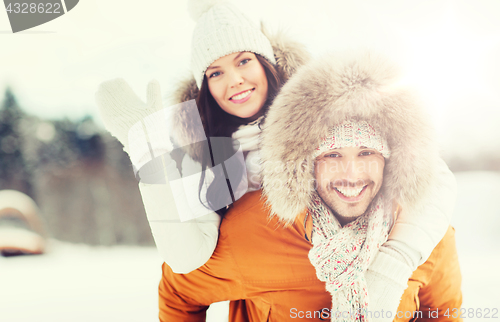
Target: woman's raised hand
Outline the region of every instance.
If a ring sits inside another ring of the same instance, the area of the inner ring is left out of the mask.
[[[150,81],[147,88],[147,102],[145,103],[135,94],[125,80],[121,79],[115,79],[104,82],[100,85],[96,94],[96,101],[106,129],[124,145],[124,151],[128,153],[133,164],[137,171],[143,165],[155,157],[153,150],[157,154],[165,153],[172,150],[172,144],[169,137],[169,134],[166,110],[162,109],[162,100],[160,86],[157,80]]]

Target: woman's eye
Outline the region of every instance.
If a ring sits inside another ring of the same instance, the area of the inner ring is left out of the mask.
[[[337,158],[341,156],[340,154],[336,153],[332,153],[325,155],[325,157],[332,158]]]
[[[362,157],[363,156],[366,156],[374,154],[374,152],[372,151],[365,151],[361,152]]]
[[[215,72],[211,74],[210,74],[209,78],[211,78],[216,77],[220,75],[220,72]]]
[[[247,64],[250,60],[251,59],[243,59],[242,62],[241,60],[239,65],[243,65]]]

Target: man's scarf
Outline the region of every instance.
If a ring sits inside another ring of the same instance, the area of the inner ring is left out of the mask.
[[[309,258],[316,270],[317,277],[322,281],[326,282],[326,288],[332,295],[331,321],[369,321],[367,314],[369,300],[367,290],[367,286],[364,274],[380,247],[387,239],[392,224],[391,205],[385,203],[382,195],[378,193],[364,214],[352,222],[342,227],[328,207],[324,205],[320,197],[316,195],[314,199],[314,205],[310,210],[313,222],[313,232],[312,237],[313,247],[309,253]]]

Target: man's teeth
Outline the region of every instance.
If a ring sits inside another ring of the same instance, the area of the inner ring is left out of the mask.
[[[232,100],[240,100],[244,98],[250,94],[252,90],[250,90],[252,89],[248,90],[242,93],[235,96],[231,97]]]
[[[361,186],[363,187],[355,188],[336,187],[334,188],[346,197],[355,197],[359,195],[365,186]]]

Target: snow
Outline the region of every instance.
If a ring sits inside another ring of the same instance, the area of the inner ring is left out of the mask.
[[[160,277],[161,261],[154,248],[124,247],[109,248],[67,244],[50,240],[51,249],[47,254],[37,256],[11,257],[0,260],[0,321],[124,321],[157,321],[157,309],[156,288]]]
[[[456,230],[456,238],[462,275],[463,308],[491,308],[497,308],[500,313],[500,278],[499,274],[500,260],[500,172],[464,172],[456,174],[458,185],[458,191],[457,202],[452,223]]]
[[[161,274],[161,260],[155,248],[133,247],[95,247],[71,244],[50,240],[48,253],[44,255],[0,258],[0,321],[12,322],[45,321],[99,322],[103,321],[139,322],[158,321],[157,289]],[[463,308],[500,308],[498,267],[500,266],[500,236],[497,232],[500,227],[500,173],[485,172],[456,173],[459,188],[457,204],[452,223],[456,229],[457,245],[463,278],[462,290],[464,299]],[[207,321],[227,321],[227,302],[211,307]]]
[[[155,248],[147,247],[95,247],[65,243],[55,240],[50,240],[48,254],[41,255],[0,258],[0,321],[13,322],[44,321],[59,322],[89,322],[111,321],[136,322],[158,321],[158,305],[157,290],[161,275],[161,260]],[[227,315],[227,304],[211,308],[208,321],[221,321],[221,316]]]

